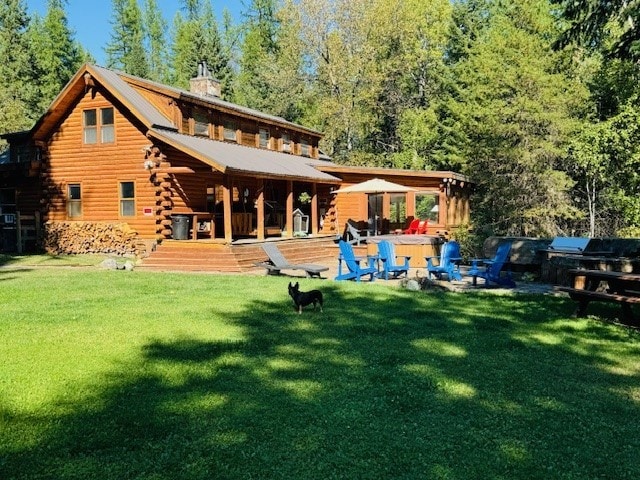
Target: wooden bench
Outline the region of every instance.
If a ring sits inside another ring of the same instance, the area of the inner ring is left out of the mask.
[[[624,320],[635,325],[639,325],[632,311],[631,305],[640,303],[640,275],[631,273],[574,269],[568,272],[574,279],[574,287],[560,286],[555,289],[569,294],[570,298],[579,303],[573,316],[580,317],[585,316],[587,307],[591,301],[602,301],[619,303],[622,308]]]

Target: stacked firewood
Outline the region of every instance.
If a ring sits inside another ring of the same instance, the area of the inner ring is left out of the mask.
[[[142,248],[135,230],[131,229],[127,223],[74,222],[47,222],[45,226],[44,247],[47,252],[53,254],[88,254],[97,253],[123,255],[137,255],[144,252],[138,251]]]

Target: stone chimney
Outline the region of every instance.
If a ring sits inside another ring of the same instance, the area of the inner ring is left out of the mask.
[[[203,96],[207,96],[220,97],[221,93],[221,87],[220,82],[212,77],[207,67],[206,62],[203,61],[198,64],[198,76],[190,79],[190,92],[196,94]]]

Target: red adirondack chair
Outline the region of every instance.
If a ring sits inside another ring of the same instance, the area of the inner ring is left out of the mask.
[[[403,234],[416,234],[420,223],[420,219],[413,219],[407,228],[403,230]]]

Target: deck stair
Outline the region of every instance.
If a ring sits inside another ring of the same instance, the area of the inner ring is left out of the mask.
[[[249,241],[245,243],[229,244],[196,240],[165,240],[137,267],[142,270],[235,273],[240,273],[261,270],[253,264],[266,260],[266,256],[261,247],[261,242]],[[323,264],[334,261],[337,257],[338,251],[332,237],[321,237],[317,238],[307,238],[278,240],[278,247],[285,257],[292,263],[318,263]]]

